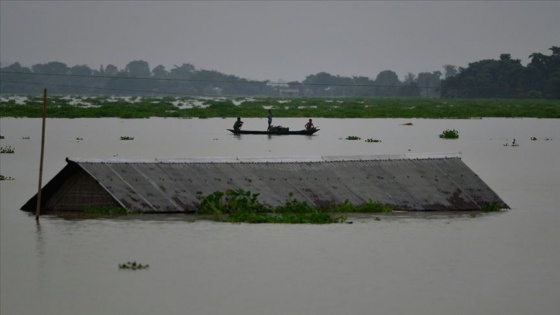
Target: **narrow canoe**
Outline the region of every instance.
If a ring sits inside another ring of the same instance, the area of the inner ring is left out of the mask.
[[[256,134],[277,135],[312,135],[316,132],[320,130],[318,129],[307,130],[289,131],[269,131],[263,130],[265,131],[255,130],[240,130],[236,131],[232,129],[226,129],[229,131],[235,134]]]

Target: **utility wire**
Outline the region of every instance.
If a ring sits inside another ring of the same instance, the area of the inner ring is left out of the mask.
[[[239,84],[256,84],[261,85],[265,84],[278,85],[288,85],[288,82],[271,82],[267,80],[265,81],[242,81],[245,79],[240,79],[240,81],[226,80],[215,80],[193,79],[169,78],[144,77],[122,76],[98,75],[63,74],[49,73],[31,73],[8,71],[0,71],[0,74],[11,74],[37,76],[54,76],[71,78],[74,77],[79,77],[91,79],[103,78],[110,79],[137,80],[160,81],[183,82],[197,82],[216,83]],[[350,84],[338,83],[334,84],[326,83],[303,83],[297,82],[303,86],[315,86],[338,87],[352,87],[391,88],[400,87],[397,85],[388,85],[366,84]],[[417,86],[418,88],[429,89],[434,89],[440,87],[424,86]]]
[[[91,86],[69,85],[57,84],[38,82],[12,81],[14,80],[0,80],[0,82],[4,82],[20,84],[25,84],[46,86],[67,88],[88,89],[94,90],[113,91],[128,92],[132,92],[146,94],[157,94],[168,95],[191,96],[196,96],[196,94],[192,94],[173,92],[169,91],[161,92],[144,90],[130,89],[118,88],[96,87]]]

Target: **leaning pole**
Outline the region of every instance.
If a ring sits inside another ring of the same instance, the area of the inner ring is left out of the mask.
[[[37,200],[36,215],[36,220],[38,223],[41,209],[41,199],[43,164],[44,154],[45,134],[46,114],[47,94],[47,90],[45,87],[43,95],[43,103],[42,126],[41,142],[40,163],[39,167],[38,188]]]

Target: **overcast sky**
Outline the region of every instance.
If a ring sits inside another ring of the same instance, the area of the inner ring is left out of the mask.
[[[560,1],[168,1],[14,1],[0,0],[0,61],[3,67],[18,61],[24,66],[53,61],[63,62],[70,66],[85,64],[97,70],[100,65],[112,64],[122,69],[132,60],[146,60],[152,68],[161,64],[169,70],[184,63],[191,63],[198,69],[213,70],[249,79],[277,81],[281,79],[303,81],[307,75],[325,71],[333,75],[376,77],[381,70],[394,70],[402,80],[407,73],[442,71],[445,64],[467,67],[468,63],[484,59],[498,59],[500,54],[508,53],[526,65],[530,54],[536,52],[549,55],[551,46],[560,46]]]

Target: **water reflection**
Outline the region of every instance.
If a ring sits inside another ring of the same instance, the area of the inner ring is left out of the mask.
[[[40,224],[19,209],[36,191],[37,158],[40,146],[39,137],[22,140],[23,135],[40,134],[40,119],[2,119],[2,144],[16,147],[16,154],[1,154],[0,172],[17,179],[0,182],[1,310],[2,314],[201,314],[411,314],[553,314],[558,310],[560,253],[557,242],[560,237],[558,204],[560,137],[558,120],[530,119],[429,120],[425,119],[321,119],[321,133],[313,136],[283,136],[235,135],[226,130],[230,125],[221,119],[156,119],[134,120],[108,119],[56,119],[47,124],[44,183],[66,166],[65,157],[110,158],[114,155],[124,158],[154,159],[200,157],[357,155],[430,154],[436,152],[462,152],[462,159],[513,209],[499,213],[395,213],[388,215],[350,215],[351,224],[314,225],[232,224],[196,220],[184,215],[156,216],[144,215],[115,218],[79,219],[68,217],[41,216]],[[119,272],[117,264],[133,260],[149,264],[151,269],[142,272]],[[447,128],[459,129],[460,139],[448,141],[438,139],[438,133]],[[381,143],[342,140],[350,135],[380,139]],[[516,138],[519,147],[503,146],[506,139]],[[135,137],[135,141],[119,141],[121,134]],[[296,124],[299,119],[286,119],[286,125]],[[247,125],[263,121],[246,119]],[[553,140],[531,141],[533,137]]]

